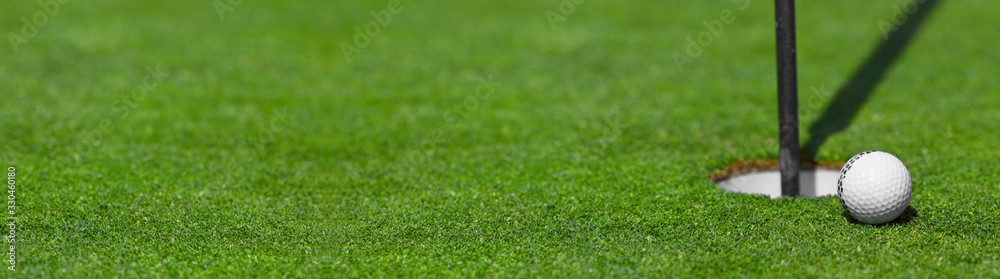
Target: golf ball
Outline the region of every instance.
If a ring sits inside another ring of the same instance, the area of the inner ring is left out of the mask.
[[[881,224],[894,220],[907,208],[911,195],[911,180],[908,170],[900,160],[890,153],[872,150],[859,153],[851,158],[843,167],[838,182],[838,194],[840,203],[847,212],[858,221],[869,224]]]

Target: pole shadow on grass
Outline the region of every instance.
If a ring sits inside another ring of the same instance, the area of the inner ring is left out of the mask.
[[[833,100],[829,104],[823,114],[809,129],[810,138],[802,148],[802,157],[804,161],[815,162],[815,156],[818,150],[829,137],[846,129],[856,115],[860,108],[869,98],[874,88],[883,78],[912,39],[923,22],[940,1],[936,0],[928,0],[920,6],[920,0],[911,0],[919,5],[917,9],[904,23],[888,34],[886,38],[854,73],[845,85],[838,89]]]
[[[880,224],[869,224],[863,223],[859,221],[849,214],[846,210],[842,212],[842,216],[844,216],[847,221],[853,224],[860,225],[865,225],[877,227],[897,225],[904,225],[908,223],[914,219],[918,217],[918,213],[913,207],[908,205],[906,209],[897,218],[892,221],[886,223]]]

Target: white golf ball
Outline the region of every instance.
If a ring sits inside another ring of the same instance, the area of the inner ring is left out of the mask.
[[[881,224],[894,220],[907,208],[911,195],[912,188],[910,175],[904,164],[892,154],[881,151],[872,150],[859,153],[851,158],[842,169],[838,184],[838,194],[840,203],[846,211],[858,221],[869,224]]]

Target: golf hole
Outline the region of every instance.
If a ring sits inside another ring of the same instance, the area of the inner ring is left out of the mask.
[[[722,189],[734,193],[764,195],[773,198],[781,198],[780,175],[778,160],[741,161],[732,164],[727,168],[712,174],[708,177]],[[806,197],[811,198],[837,195],[837,183],[843,163],[821,163],[817,164],[803,163],[803,168],[800,173],[800,197]]]

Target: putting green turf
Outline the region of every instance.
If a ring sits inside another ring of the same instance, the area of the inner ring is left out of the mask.
[[[998,126],[1000,101],[998,19],[987,1],[947,1],[937,5],[844,130],[831,136],[818,150],[818,160],[843,161],[861,150],[878,149],[896,154],[908,167],[914,182],[911,205],[918,215],[908,223],[877,227],[848,223],[836,198],[777,199],[721,192],[705,176],[735,161],[776,158],[776,93],[772,1],[752,1],[746,9],[730,1],[585,1],[552,28],[545,12],[559,10],[560,1],[404,1],[393,19],[347,61],[339,45],[354,41],[355,29],[375,20],[369,12],[385,9],[389,1],[244,1],[220,17],[210,1],[70,1],[18,49],[0,43],[0,161],[16,168],[16,273],[4,272],[9,277],[136,277],[461,276],[465,277],[732,276],[772,277],[1000,276],[1000,195]],[[800,2],[797,8],[802,143],[831,100],[883,40],[879,21],[892,22],[895,2],[850,1]],[[673,58],[726,9],[736,18],[680,71]],[[20,33],[23,18],[45,10],[32,1],[13,1],[0,10],[0,31]],[[149,78],[149,90],[130,93],[146,79],[149,67],[168,73]]]

